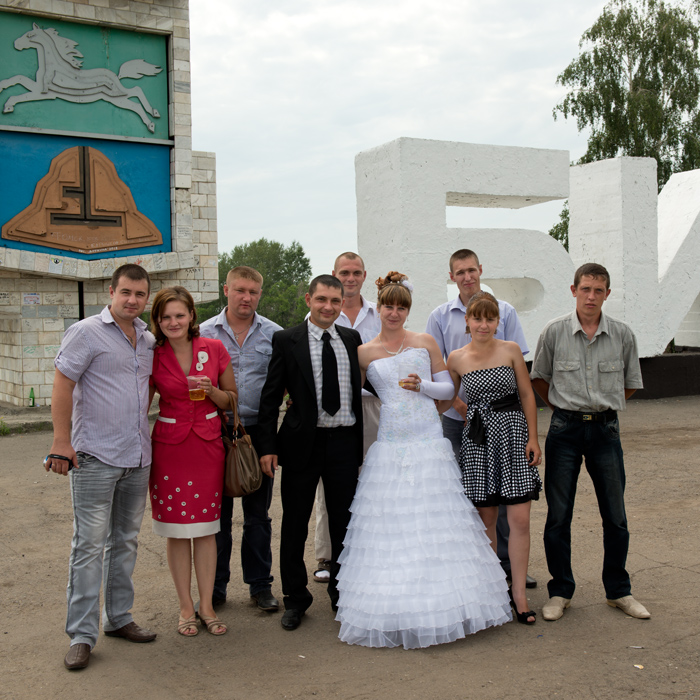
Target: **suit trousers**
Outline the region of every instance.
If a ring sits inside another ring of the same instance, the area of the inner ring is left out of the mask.
[[[313,597],[307,587],[308,577],[304,559],[305,545],[308,534],[308,525],[312,513],[317,485],[320,479],[323,483],[328,514],[332,564],[328,591],[332,606],[336,608],[338,599],[337,576],[339,569],[337,561],[340,554],[350,517],[350,508],[356,488],[359,468],[357,442],[357,430],[353,427],[328,428],[316,428],[311,456],[307,464],[281,464],[281,495],[283,510],[281,533],[280,568],[285,608],[305,611],[312,603]]]

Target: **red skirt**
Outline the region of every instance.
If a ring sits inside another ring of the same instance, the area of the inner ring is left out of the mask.
[[[185,440],[178,444],[168,444],[154,441],[149,488],[154,533],[165,537],[182,538],[192,538],[215,534],[220,530],[221,503],[223,490],[225,451],[222,439],[204,440],[192,431]]]

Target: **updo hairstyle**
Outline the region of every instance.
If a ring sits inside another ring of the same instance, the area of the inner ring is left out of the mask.
[[[380,277],[375,281],[378,291],[377,303],[378,307],[385,305],[395,305],[403,307],[410,310],[412,302],[412,298],[410,288],[404,285],[404,281],[408,282],[408,277],[400,272],[394,271],[390,271],[384,278]]]
[[[156,345],[162,346],[167,339],[160,326],[160,322],[166,306],[170,301],[178,301],[183,303],[192,316],[188,329],[188,341],[200,335],[197,323],[197,314],[193,299],[188,290],[181,286],[174,286],[172,287],[164,288],[157,292],[154,299],[151,311],[151,330],[156,339]]]
[[[480,318],[488,317],[500,319],[500,314],[498,302],[493,295],[485,291],[479,291],[472,296],[468,303],[465,316],[466,324],[466,332],[469,333],[469,317],[478,317]]]

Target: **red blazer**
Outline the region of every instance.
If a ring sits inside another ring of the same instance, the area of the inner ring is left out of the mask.
[[[168,341],[162,346],[157,346],[154,351],[153,369],[150,381],[160,394],[160,412],[151,436],[153,441],[171,444],[178,444],[184,441],[192,430],[204,440],[212,440],[221,438],[221,424],[217,407],[208,397],[201,401],[190,401],[186,377]],[[218,388],[218,379],[230,362],[230,357],[221,341],[199,337],[193,339],[193,361],[188,375],[207,375],[214,386]],[[203,370],[196,370],[199,352],[206,352],[208,358],[203,364]]]

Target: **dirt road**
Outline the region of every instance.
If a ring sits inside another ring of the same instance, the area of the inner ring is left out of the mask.
[[[49,432],[0,438],[0,524],[1,665],[0,698],[62,699],[187,698],[266,700],[281,698],[408,699],[417,698],[508,700],[563,698],[567,700],[696,697],[700,695],[700,537],[700,396],[631,403],[621,422],[627,474],[627,506],[632,540],[628,564],[635,596],[653,612],[651,621],[635,620],[605,605],[601,581],[602,535],[590,479],[582,475],[574,518],[574,566],[578,587],[572,606],[558,622],[538,621],[534,628],[512,623],[451,644],[411,651],[352,647],[341,643],[323,585],[310,582],[316,599],[298,631],[286,632],[280,626],[280,613],[266,614],[251,606],[236,563],[228,601],[220,614],[229,625],[229,634],[219,639],[203,633],[190,640],[176,634],[177,602],[166,561],[164,539],[152,535],[148,510],[142,530],[135,580],[137,589],[134,619],[160,633],[155,643],[140,645],[101,636],[87,670],[67,673],[61,662],[70,642],[64,632],[65,590],[72,518],[67,479],[45,473],[40,463],[52,440]],[[536,611],[545,603],[547,575],[541,537],[546,509],[543,499],[533,505],[531,572],[541,583],[529,596]],[[272,509],[275,559],[281,521],[278,487]],[[539,413],[542,442],[550,418],[548,409]],[[240,538],[241,518],[237,509],[233,536]],[[282,598],[277,571],[273,592]],[[308,548],[307,564],[312,567],[314,553]]]

